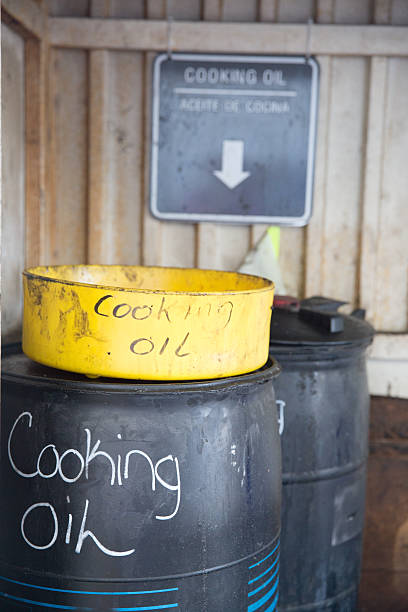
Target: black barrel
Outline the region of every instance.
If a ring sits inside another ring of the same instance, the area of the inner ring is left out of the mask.
[[[282,511],[280,611],[349,612],[356,610],[361,559],[365,496],[366,462],[368,451],[369,398],[366,373],[365,350],[373,338],[374,329],[356,316],[344,316],[335,311],[340,303],[322,298],[311,298],[294,307],[275,308],[272,318],[271,339],[271,352],[280,362],[283,372],[275,384],[276,397],[281,416],[283,488]]]
[[[139,383],[102,379],[93,381],[40,366],[19,353],[8,355],[3,361],[1,441],[2,439],[0,513],[0,610],[88,610],[105,611],[178,610],[186,612],[260,612],[276,610],[278,597],[281,472],[280,447],[272,381],[280,369],[274,361],[255,373],[213,381],[178,383]]]

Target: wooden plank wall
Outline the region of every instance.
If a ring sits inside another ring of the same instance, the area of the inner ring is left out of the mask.
[[[47,200],[43,248],[39,258],[42,263],[92,262],[236,268],[265,230],[263,226],[236,226],[212,223],[190,224],[156,221],[148,212],[148,188],[150,145],[151,68],[154,53],[52,48],[48,59],[48,135]],[[280,262],[287,290],[296,295],[326,294],[368,309],[369,318],[380,331],[405,332],[408,327],[407,303],[408,241],[404,239],[404,229],[408,224],[406,153],[407,142],[408,58],[318,56],[321,69],[319,116],[313,219],[307,228],[282,228]],[[359,24],[408,24],[408,3],[401,0],[165,0],[47,0],[50,16],[131,18],[222,21],[306,22],[310,17],[317,23]]]
[[[2,82],[2,193],[2,253],[1,257],[2,277],[2,326],[5,339],[10,341],[18,337],[22,312],[22,295],[21,272],[24,266],[25,250],[25,230],[24,163],[25,154],[24,117],[24,40],[2,23],[1,31],[2,43],[2,64],[1,68]]]

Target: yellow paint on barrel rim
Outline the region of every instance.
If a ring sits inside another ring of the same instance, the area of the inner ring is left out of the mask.
[[[250,372],[264,365],[268,356],[270,320],[274,288],[272,281],[258,277],[232,272],[193,269],[112,265],[67,265],[63,266],[41,266],[25,270],[23,274],[24,290],[23,352],[37,362],[56,368],[88,375],[147,380],[193,380],[217,378]]]

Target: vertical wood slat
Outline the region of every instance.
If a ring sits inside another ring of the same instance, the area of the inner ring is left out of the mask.
[[[222,7],[222,13],[221,18],[223,21],[242,22],[253,22],[257,20],[257,0],[223,0]]]
[[[112,155],[115,163],[114,193],[112,197],[114,201],[114,263],[140,264],[142,259],[142,223],[144,202],[143,197],[143,138],[144,132],[143,123],[144,117],[143,106],[144,72],[143,55],[139,53],[121,52],[111,54],[111,66],[112,72],[110,93],[111,97],[108,130],[111,140]]]
[[[335,0],[317,0],[316,6],[315,21],[323,24],[332,23],[334,18],[334,8]]]
[[[391,13],[391,23],[401,25],[408,25],[408,2],[405,0],[389,0],[392,2]]]
[[[144,123],[145,129],[143,143],[143,151],[144,167],[143,171],[144,183],[144,203],[143,226],[143,249],[142,260],[144,265],[160,265],[163,263],[162,254],[162,247],[163,243],[162,234],[164,223],[152,216],[149,209],[150,199],[150,159],[151,137],[151,100],[152,74],[153,62],[156,55],[155,53],[150,52],[145,54],[145,70],[144,99],[143,103],[144,113]]]
[[[2,335],[7,340],[18,340],[21,325],[22,305],[22,291],[21,272],[24,267],[24,226],[25,220],[24,207],[25,203],[24,182],[25,157],[24,152],[24,101],[25,97],[24,84],[24,41],[15,33],[2,23],[1,29],[2,43],[1,72],[2,106],[1,110],[2,138],[2,248],[1,257],[2,279]]]
[[[327,194],[327,170],[329,125],[332,89],[331,77],[332,67],[332,58],[327,56],[321,56],[317,58],[320,66],[319,103],[318,114],[314,185],[312,218],[305,230],[305,270],[304,291],[306,296],[323,294],[322,270],[323,250],[323,240]],[[335,0],[318,0],[316,7],[316,22],[321,23],[329,23],[333,22]]]
[[[385,25],[390,23],[391,15],[392,4],[392,0],[375,0],[374,7],[373,16],[373,20],[375,24],[383,24]]]
[[[264,22],[274,22],[277,20],[278,0],[260,0],[259,11],[259,21]]]
[[[152,103],[151,99],[153,62],[156,54],[152,52],[148,52],[144,54],[144,72],[143,105],[144,114],[143,123],[144,128],[143,141],[143,194],[144,198],[143,213],[142,261],[143,265],[158,265],[162,264],[162,236],[163,222],[153,217],[150,211],[150,166]],[[166,7],[165,0],[148,0],[146,17],[149,19],[164,19],[166,15]]]
[[[309,18],[314,19],[314,0],[279,0],[278,8],[277,21],[284,23],[296,22],[295,23],[307,22]]]
[[[52,49],[49,55],[49,101],[47,106],[48,112],[49,132],[47,172],[48,176],[47,229],[46,234],[48,238],[45,251],[47,263],[55,264],[62,263],[85,263],[87,255],[88,158],[88,77],[87,54],[81,50],[66,50]]]
[[[304,269],[305,265],[304,261],[305,247],[305,228],[283,227],[281,230],[279,263],[282,277],[287,293],[300,297],[304,295]],[[279,0],[277,6],[277,22],[305,22],[310,18],[314,18],[314,7],[312,2],[308,1],[299,2],[299,0]]]
[[[324,220],[327,197],[327,167],[328,149],[329,115],[331,96],[331,58],[327,56],[318,57],[320,67],[319,104],[315,172],[312,219],[306,229],[305,288],[306,296],[317,295],[323,293],[322,282],[323,237]]]
[[[204,21],[218,21],[222,19],[222,8],[223,0],[204,0],[203,5],[202,13],[202,17]]]
[[[359,254],[359,235],[362,170],[362,153],[364,139],[366,84],[366,60],[362,58],[350,59],[333,58],[332,63],[332,88],[329,131],[327,170],[327,192],[323,246],[324,257],[322,263],[322,290],[325,294],[335,297],[340,296],[351,304],[355,304],[357,288],[356,266]],[[354,82],[353,93],[350,96],[350,82]]]
[[[388,76],[386,92],[384,141],[384,157],[379,228],[377,246],[377,262],[375,324],[377,328],[386,331],[405,331],[408,326],[407,290],[408,270],[408,242],[407,238],[408,216],[407,196],[408,190],[408,174],[406,168],[408,122],[407,110],[408,106],[408,58],[388,58]]]
[[[376,281],[377,269],[377,249],[380,227],[380,215],[382,184],[383,166],[384,128],[385,117],[384,115],[387,83],[387,59],[382,57],[373,57],[370,62],[370,81],[368,103],[367,137],[364,179],[361,255],[360,260],[360,305],[367,310],[367,319],[373,321],[375,317],[375,296],[378,289]]]
[[[142,108],[143,86],[143,62],[141,54],[123,51],[115,52],[96,50],[89,53],[89,127],[88,248],[88,262],[93,263],[113,263],[138,264],[141,260],[142,174],[141,167],[141,151],[143,112]],[[93,0],[90,13],[95,17],[141,17],[142,4],[113,0],[107,3],[101,0]]]
[[[88,210],[87,261],[92,264],[101,263],[108,264],[113,262],[113,254],[114,244],[112,232],[113,217],[111,191],[113,187],[114,176],[112,176],[113,162],[107,128],[107,111],[110,86],[110,79],[109,52],[104,50],[98,50],[90,52],[89,63],[89,167],[88,192]]]
[[[26,125],[25,134],[25,202],[26,226],[25,245],[26,249],[25,260],[26,266],[34,266],[44,262],[45,226],[46,162],[46,77],[48,46],[46,42],[28,38],[25,43],[25,118]]]
[[[351,24],[368,24],[372,22],[373,15],[372,14],[372,0],[358,0],[357,2],[354,0],[336,0],[335,3],[334,16],[334,20],[336,23]]]
[[[48,7],[48,12],[50,16],[69,17],[73,16],[78,17],[88,17],[89,9],[89,0],[45,0]]]

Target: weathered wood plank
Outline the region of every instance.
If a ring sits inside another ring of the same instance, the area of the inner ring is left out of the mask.
[[[327,180],[323,245],[322,280],[322,290],[324,294],[342,299],[354,304],[356,299],[357,279],[356,267],[359,253],[360,217],[360,205],[362,185],[362,150],[364,133],[365,102],[367,89],[366,66],[366,59],[344,59],[332,59],[332,81],[331,106],[328,141]],[[350,82],[353,82],[353,95],[350,95]]]
[[[174,51],[232,52],[267,53],[304,53],[306,46],[309,26],[296,24],[244,23],[228,23],[175,21],[172,26],[172,39]],[[163,51],[167,49],[167,40],[168,26],[166,21],[152,20],[147,22],[142,20],[103,19],[49,18],[50,43],[57,47],[150,50]],[[347,56],[364,56],[377,55],[400,56],[408,55],[408,36],[406,27],[335,25],[312,25],[311,29],[310,50],[312,54]]]
[[[145,53],[145,74],[143,103],[144,113],[143,163],[144,197],[143,226],[142,261],[144,265],[163,265],[162,250],[162,233],[164,222],[157,219],[152,216],[149,209],[150,201],[150,161],[151,139],[151,97],[152,75],[152,67],[155,53]]]
[[[278,0],[260,0],[259,11],[259,21],[264,22],[273,22],[277,21]]]
[[[178,20],[196,20],[200,19],[201,15],[201,4],[200,0],[165,0],[165,5],[166,17],[172,17]]]
[[[103,17],[126,18],[140,19],[145,17],[145,4],[144,0],[91,0],[90,5],[90,15],[93,17]]]
[[[325,23],[332,23],[334,19],[334,8],[335,0],[317,0],[316,6],[315,21],[322,24]]]
[[[367,320],[374,322],[375,318],[375,310],[377,303],[376,296],[379,291],[377,273],[378,247],[378,241],[380,230],[380,216],[384,158],[383,157],[384,138],[385,106],[387,86],[387,59],[383,57],[373,57],[370,64],[367,129],[367,137],[365,151],[364,181],[361,244],[359,290],[360,307],[367,309]]]
[[[90,11],[90,0],[47,0],[48,7],[48,11],[50,16],[67,17],[87,17],[91,14]],[[108,3],[111,0],[107,0]]]
[[[405,0],[392,0],[391,17],[391,23],[401,25],[408,24],[408,2]]]
[[[127,52],[114,52],[99,50],[90,52],[90,76],[89,123],[90,127],[89,150],[89,190],[88,261],[92,263],[114,263],[139,264],[141,259],[142,174],[141,151],[143,116],[142,98],[143,94],[143,62],[141,53]],[[91,6],[92,15],[108,17],[114,15],[126,15],[137,16],[143,8],[140,4],[115,0],[108,3],[94,0]]]
[[[1,64],[2,114],[2,248],[1,257],[2,279],[2,336],[7,340],[17,339],[21,328],[22,306],[22,279],[21,274],[24,267],[24,221],[24,174],[25,170],[24,137],[24,40],[3,24],[1,28],[2,44]]]
[[[277,20],[282,23],[296,23],[307,22],[309,18],[314,19],[314,0],[279,0],[278,9]]]
[[[280,242],[279,263],[282,279],[287,293],[299,297],[303,297],[304,291],[304,281],[305,271],[304,267],[305,241],[305,228],[288,228],[282,227],[280,233]],[[277,20],[282,23],[299,22],[307,23],[308,19],[314,17],[314,8],[313,3],[309,1],[289,0],[279,0],[277,7]],[[305,45],[301,52],[302,54],[306,54],[308,45],[310,38],[306,35]]]
[[[31,38],[25,41],[25,183],[25,196],[26,222],[25,240],[26,256],[25,260],[27,266],[39,265],[44,259],[45,232],[44,219],[46,200],[46,134],[47,128],[46,105],[46,76],[48,47],[46,42]]]
[[[305,295],[307,296],[318,295],[322,293],[322,271],[323,249],[324,222],[327,199],[327,164],[329,143],[328,141],[331,93],[332,89],[331,76],[331,58],[326,56],[318,58],[320,66],[319,107],[317,133],[317,138],[315,172],[313,206],[312,217],[306,229]]]
[[[114,191],[112,195],[114,206],[113,233],[114,244],[113,263],[140,264],[142,257],[142,220],[144,204],[143,197],[143,150],[144,122],[143,99],[144,60],[142,54],[129,52],[113,52],[111,56],[111,70],[110,110],[108,120],[108,131],[112,142],[111,147],[114,164]]]
[[[17,21],[19,25],[23,27],[26,32],[31,35],[41,39],[45,37],[47,33],[47,16],[41,7],[31,0],[2,0],[1,7],[10,17]]]
[[[382,331],[405,331],[408,326],[408,242],[407,238],[408,216],[407,196],[408,190],[408,174],[406,170],[406,155],[408,140],[408,118],[407,114],[408,102],[408,60],[401,58],[389,59],[385,106],[384,159],[381,200],[381,206],[376,249],[377,255],[377,276],[375,280],[375,326]]]
[[[391,19],[392,0],[375,0],[374,7],[374,12],[373,19],[374,23],[379,24],[389,24]]]
[[[257,2],[253,0],[223,0],[222,5],[222,12],[221,19],[222,21],[237,22],[253,22],[257,20]]]
[[[49,137],[48,190],[49,200],[47,204],[47,263],[85,263],[87,255],[87,228],[88,216],[87,211],[88,147],[88,70],[86,53],[78,50],[52,50],[50,55],[49,78]]]
[[[88,224],[87,247],[87,262],[93,264],[97,263],[104,264],[113,263],[113,254],[114,244],[112,235],[114,219],[112,196],[112,191],[114,187],[113,165],[115,160],[112,154],[108,129],[108,102],[111,84],[110,76],[109,51],[98,50],[91,52],[89,60],[89,159],[88,188]]]
[[[334,19],[335,23],[348,24],[367,24],[372,23],[373,16],[372,11],[372,0],[358,0],[358,3],[354,0],[336,0],[334,8]]]

